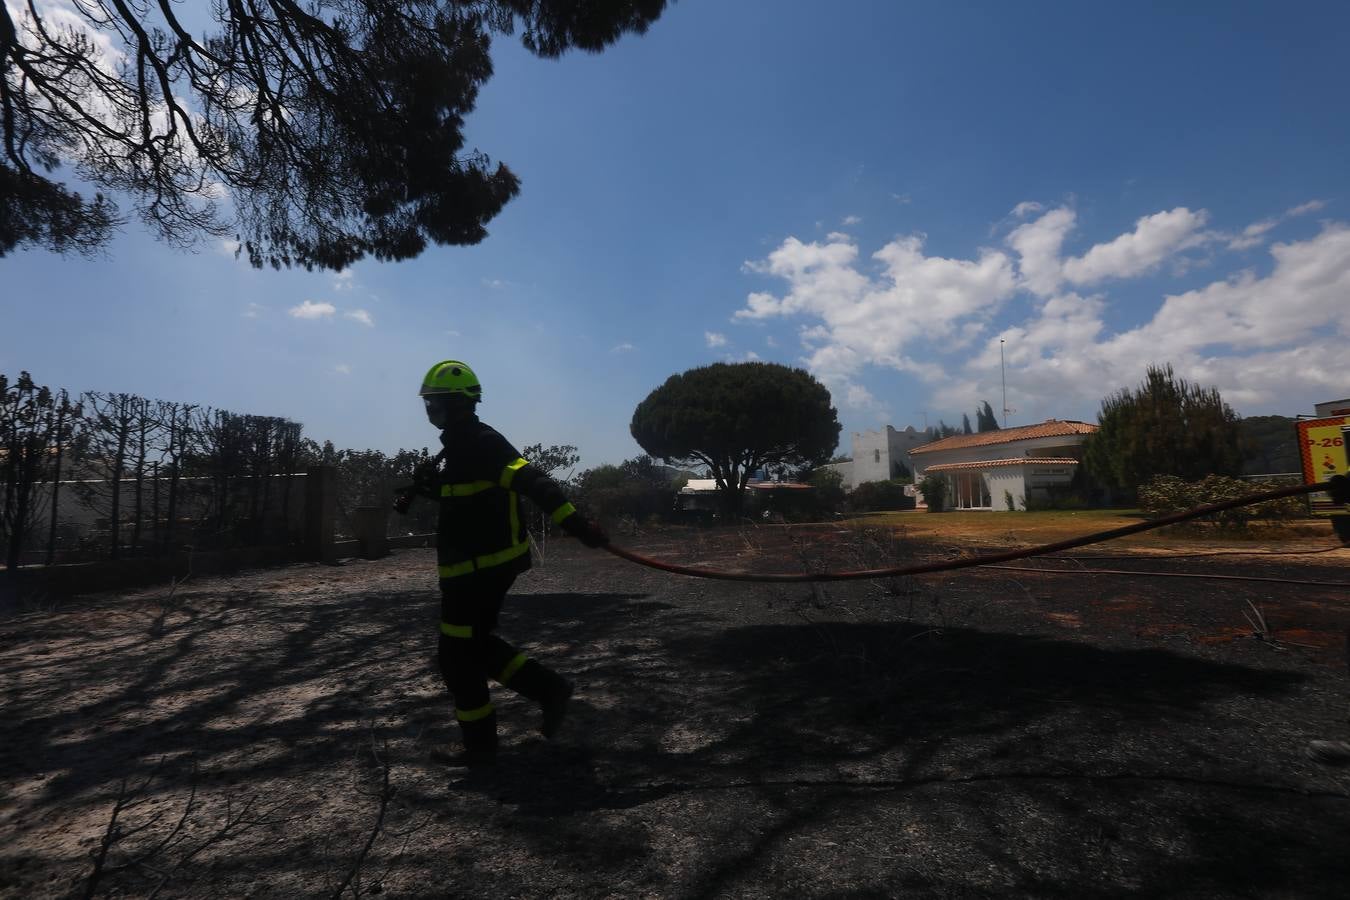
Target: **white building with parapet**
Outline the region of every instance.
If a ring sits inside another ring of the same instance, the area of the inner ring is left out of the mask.
[[[839,472],[846,490],[852,490],[862,483],[891,480],[910,474],[909,451],[932,440],[931,434],[908,425],[904,430],[897,430],[888,424],[884,431],[853,432],[852,437],[852,461],[832,464],[824,467]]]

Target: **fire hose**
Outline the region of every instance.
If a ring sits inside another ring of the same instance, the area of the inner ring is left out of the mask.
[[[780,573],[751,573],[719,570],[660,561],[612,544],[604,545],[611,554],[639,565],[680,575],[719,580],[754,582],[819,582],[892,578],[943,572],[1008,562],[1098,543],[1167,526],[1236,508],[1289,497],[1327,491],[1338,504],[1350,503],[1350,480],[1339,474],[1326,482],[1292,485],[1231,500],[1208,504],[1147,521],[1089,534],[1083,536],[1021,549],[916,565],[847,571]],[[1350,514],[1333,517],[1333,527],[1344,545],[1350,546]]]

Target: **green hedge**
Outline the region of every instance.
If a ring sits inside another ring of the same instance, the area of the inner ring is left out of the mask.
[[[1254,483],[1228,476],[1210,475],[1200,481],[1188,483],[1175,476],[1157,476],[1139,488],[1139,503],[1142,510],[1155,516],[1163,516],[1214,503],[1222,502],[1256,494],[1290,483],[1297,483],[1295,479],[1287,479],[1283,481]],[[1303,498],[1289,497],[1228,510],[1203,517],[1196,521],[1207,521],[1225,527],[1243,528],[1251,521],[1257,519],[1283,521],[1303,516],[1307,512]]]
[[[874,511],[908,509],[914,507],[914,500],[904,494],[904,487],[910,482],[898,480],[867,482],[860,484],[848,494],[848,506],[855,511]]]

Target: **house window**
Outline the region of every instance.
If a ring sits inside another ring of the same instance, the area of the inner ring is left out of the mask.
[[[874,462],[880,463],[880,453],[879,449],[874,449]]]

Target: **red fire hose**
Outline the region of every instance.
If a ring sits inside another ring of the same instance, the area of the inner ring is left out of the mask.
[[[1227,510],[1277,499],[1325,491],[1334,486],[1329,482],[1289,486],[1237,499],[1210,504],[1151,520],[1035,547],[910,566],[834,572],[769,573],[765,574],[725,571],[663,562],[611,544],[605,546],[609,552],[628,561],[655,569],[681,575],[721,580],[756,582],[816,582],[890,578],[933,573],[1007,562],[1093,544],[1170,525]]]

